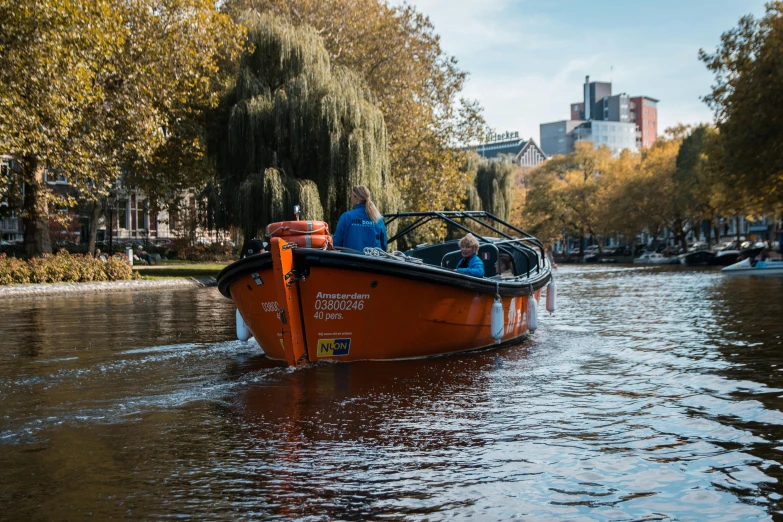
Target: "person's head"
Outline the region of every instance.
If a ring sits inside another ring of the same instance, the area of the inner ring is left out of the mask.
[[[466,258],[476,254],[479,248],[479,243],[477,239],[470,232],[459,241],[459,246],[461,250],[462,256]]]
[[[499,260],[500,272],[504,272],[504,271],[512,269],[512,264],[511,257],[506,254],[500,254]]]
[[[255,237],[247,241],[243,247],[242,258],[266,252],[267,243],[262,241]]]
[[[377,222],[381,217],[377,208],[371,200],[371,191],[364,185],[353,186],[351,197],[351,203],[353,207],[360,204],[365,204],[365,210],[368,216],[373,222]]]
[[[100,249],[96,249],[95,252],[95,256],[100,256],[101,252],[101,250]]]

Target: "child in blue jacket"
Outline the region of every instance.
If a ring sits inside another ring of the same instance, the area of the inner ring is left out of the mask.
[[[459,272],[476,277],[484,277],[484,264],[478,256],[477,252],[479,248],[479,241],[471,234],[469,233],[459,241],[459,245],[463,256],[456,269]]]

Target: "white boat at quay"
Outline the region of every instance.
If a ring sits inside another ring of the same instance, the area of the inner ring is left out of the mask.
[[[759,261],[753,264],[750,259],[745,259],[739,262],[721,269],[721,272],[732,275],[783,275],[783,260],[767,260],[764,262]]]
[[[633,262],[636,264],[655,264],[659,265],[664,264],[679,264],[679,257],[666,257],[659,253],[644,253],[639,257],[634,259]]]

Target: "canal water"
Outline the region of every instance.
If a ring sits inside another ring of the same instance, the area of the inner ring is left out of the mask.
[[[539,317],[540,329],[520,346],[435,359],[382,363],[318,364],[294,371],[264,358],[255,344],[234,341],[233,306],[213,288],[0,300],[0,520],[219,518],[328,520],[404,519],[555,520],[782,520],[783,397],[783,278],[723,277],[719,272],[689,269],[590,266],[558,269],[559,309],[555,315]],[[376,334],[393,337],[396,324]]]

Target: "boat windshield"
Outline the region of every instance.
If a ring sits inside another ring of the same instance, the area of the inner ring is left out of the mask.
[[[388,243],[410,256],[421,259],[427,264],[438,266],[451,267],[453,257],[458,260],[456,254],[459,239],[467,233],[473,234],[478,240],[480,244],[479,254],[485,262],[485,266],[495,265],[491,261],[497,261],[500,255],[507,254],[513,259],[513,272],[515,276],[527,276],[544,270],[547,262],[544,247],[537,238],[490,213],[481,211],[434,211],[432,212],[404,212],[384,215],[387,227],[396,222],[398,232],[389,238]],[[425,226],[439,225],[445,227],[447,239],[442,242],[430,244],[417,244],[415,231]]]

